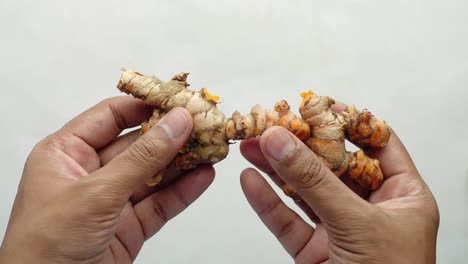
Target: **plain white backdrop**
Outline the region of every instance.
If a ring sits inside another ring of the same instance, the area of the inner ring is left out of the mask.
[[[224,98],[219,107],[229,115],[235,110],[246,113],[257,102],[267,107],[284,98],[297,107],[300,92],[308,89],[372,111],[376,115],[388,121],[404,142],[423,176],[436,196],[441,211],[441,223],[438,242],[438,259],[440,263],[463,263],[468,257],[468,150],[468,90],[468,2],[464,0],[408,0],[288,1],[284,0],[230,1],[90,1],[40,1],[0,0],[0,29],[1,131],[0,240],[4,233],[25,160],[36,142],[58,129],[71,118],[105,98],[120,95],[116,86],[122,66],[167,79],[179,71],[191,71],[190,80],[193,90],[205,87]],[[241,170],[249,165],[240,156],[237,145],[233,145],[228,159],[217,165],[217,178],[209,190],[186,211],[172,221],[145,245],[136,262],[141,263],[292,263],[288,255],[251,210],[240,188],[239,177]]]

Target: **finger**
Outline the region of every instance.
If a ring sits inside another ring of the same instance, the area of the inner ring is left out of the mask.
[[[136,130],[119,137],[116,140],[99,151],[98,155],[99,155],[101,162],[101,166],[104,166],[127,149],[129,147],[140,137],[140,130]],[[151,194],[156,191],[156,186],[147,186],[146,184],[142,184],[141,186],[137,188],[135,192],[131,195],[130,200],[131,204],[136,204],[143,200]]]
[[[105,252],[102,261],[102,263],[132,263],[131,257],[130,256],[126,249],[119,240],[115,237],[111,240],[109,247]]]
[[[245,140],[241,142],[240,147],[241,154],[250,162],[256,167],[271,177],[274,182],[280,187],[283,185],[284,181],[279,178],[279,177],[268,162],[261,151],[259,138],[255,138],[253,139]],[[339,178],[353,191],[361,197],[365,199],[369,196],[369,191],[365,189],[360,186],[346,175]]]
[[[419,174],[417,173],[412,173],[417,170],[407,150],[393,130],[391,130],[389,141],[385,147],[378,149],[370,149],[366,150],[366,154],[367,154],[371,157],[379,160],[381,169],[386,178],[398,175],[405,174],[416,176]]]
[[[144,134],[122,153],[109,162],[108,164],[96,172],[95,178],[102,179],[107,184],[109,189],[117,193],[127,193],[129,198],[131,194],[148,179],[166,167],[182,147],[189,136],[192,129],[192,121],[191,116],[184,108],[175,108],[168,113],[161,121]]]
[[[298,200],[293,202],[308,216],[308,217],[312,222],[316,224],[320,223],[320,220],[316,214],[310,207],[307,203],[302,200]]]
[[[212,166],[205,165],[197,168],[169,186],[167,188],[153,194],[134,206],[135,213],[142,227],[145,239],[148,239],[160,230],[164,225],[168,221],[183,211],[201,195],[209,186],[213,181],[215,173]]]
[[[386,146],[382,148],[369,149],[365,150],[366,154],[370,157],[379,160],[381,169],[385,177],[391,177],[397,175],[410,172],[414,172],[416,168],[408,152],[394,131],[390,127],[390,137],[388,142]],[[335,102],[331,107],[333,111],[337,112],[341,112],[345,110],[347,106],[346,104],[339,102]],[[417,175],[418,174],[409,173],[413,175]]]
[[[261,138],[260,145],[262,151],[268,161],[279,176],[296,190],[303,199],[314,211],[323,222],[328,221],[334,221],[343,217],[355,216],[360,210],[364,210],[367,205],[362,199],[349,189],[327,168],[309,148],[293,135],[283,128],[278,127],[274,127],[267,130]]]
[[[318,224],[315,229],[314,233],[312,237],[305,246],[303,250],[296,256],[295,261],[297,263],[321,263],[328,258],[329,254],[329,240],[326,228],[322,224]]]
[[[283,186],[284,182],[276,173],[266,159],[261,150],[260,145],[260,140],[256,138],[242,141],[240,147],[241,154],[250,162],[259,169],[266,173],[279,187]],[[346,175],[345,175],[340,178],[347,187],[364,199],[368,199],[370,192],[364,189]],[[305,203],[302,201],[295,202],[309,217],[313,222],[317,223],[320,221],[313,210]]]
[[[123,152],[139,138],[141,133],[140,130],[137,130],[118,137],[116,140],[99,151],[98,155],[99,154],[101,162],[101,166],[105,166],[108,163],[114,158]],[[131,195],[130,200],[133,205],[141,201],[157,190],[157,186],[148,186],[145,184],[143,184]]]
[[[134,211],[134,208],[130,202],[127,202],[122,210],[120,214],[119,223],[116,230],[115,235],[117,240],[124,248],[127,253],[129,258],[134,261],[139,251],[143,245],[144,241],[144,235],[142,229],[137,227],[140,227],[140,223]]]
[[[161,182],[155,186],[148,186],[146,183],[142,185],[131,195],[130,200],[132,204],[136,204],[143,200],[147,197],[153,193],[163,189],[172,183],[188,171],[181,171],[176,168],[175,162],[173,159],[166,167],[164,170],[164,176]],[[155,176],[157,175],[153,175],[153,177]]]
[[[370,157],[379,160],[382,172],[386,180],[378,191],[369,193],[367,200],[373,204],[379,203],[397,197],[403,197],[415,192],[416,189],[424,189],[425,184],[418,172],[408,152],[394,131],[390,127],[390,134],[388,144],[382,148],[371,148],[363,150]],[[340,112],[346,109],[346,105],[340,102],[338,102],[330,107],[336,112]]]
[[[128,96],[119,96],[104,100],[95,106],[84,112],[65,125],[58,133],[62,133],[80,138],[90,146],[96,149],[103,147],[116,138],[124,129],[136,126],[142,122],[150,116],[151,112],[145,104],[141,100]]]
[[[371,149],[367,151],[368,155],[379,160],[381,169],[386,179],[380,189],[375,192],[373,192],[369,199],[369,203],[376,204],[391,199],[408,196],[415,194],[419,194],[423,191],[429,190],[417,170],[408,152],[393,130],[391,130],[390,138],[388,144],[384,147],[380,149]]]
[[[329,107],[335,112],[338,113],[344,111],[346,109],[347,105],[341,102],[335,102],[334,104]]]
[[[140,137],[140,130],[136,130],[128,133],[124,135],[120,136],[114,141],[110,144],[105,147],[98,152],[99,158],[100,156],[101,166],[107,165],[106,164],[108,163],[114,158],[123,152],[131,145]]]
[[[258,215],[262,221],[278,240],[288,253],[293,257],[297,256],[311,238],[315,230],[308,224],[296,213],[285,205],[274,191],[255,169],[247,169],[242,172],[241,177],[241,185],[244,193],[248,201],[254,210]]]
[[[268,175],[278,187],[282,188],[285,184],[283,180],[279,177],[270,165],[264,156],[261,150],[260,145],[259,138],[253,138],[255,139],[242,140],[240,147],[241,154],[251,163],[256,167]],[[294,201],[298,206],[314,223],[318,223],[320,220],[309,206],[308,204],[301,200],[296,200],[298,201]]]
[[[115,157],[122,153],[140,137],[140,130],[136,130],[126,134],[119,137],[112,143],[107,146],[98,152],[101,160],[101,166],[104,166],[108,163]],[[156,186],[150,186],[143,184],[131,195],[130,199],[132,204],[136,204],[138,203],[156,191],[163,188],[171,183],[180,176],[183,172],[176,169],[174,162],[173,161],[166,167],[166,171],[161,183]]]
[[[243,140],[240,145],[240,151],[244,158],[245,158],[256,167],[268,175],[273,181],[277,186],[281,188],[284,184],[284,182],[276,173],[266,159],[263,154],[260,148],[259,138],[252,138],[254,139]]]
[[[150,186],[143,184],[131,195],[130,200],[133,205],[138,203],[156,191],[165,187],[170,184],[184,172],[177,170],[173,160],[166,168],[164,176],[161,182],[156,186]],[[115,157],[122,153],[140,137],[140,131],[138,130],[126,134],[119,137],[115,141],[104,148],[99,152],[100,157],[101,161],[101,166],[104,166],[108,163]]]
[[[139,138],[141,134],[139,129],[126,134],[119,137],[113,142],[101,150],[99,154],[101,162],[101,166],[104,166],[108,163],[115,157],[123,152]],[[150,186],[143,184],[131,195],[130,200],[133,205],[138,203],[156,191],[172,183],[176,179],[183,173],[175,168],[174,162],[173,161],[166,167],[166,171],[161,183],[156,186]]]
[[[68,123],[61,129],[44,140],[45,146],[58,150],[57,155],[65,155],[85,170],[76,174],[76,177],[81,178],[95,171],[100,168],[100,161],[99,157],[96,153],[96,149],[106,144],[114,139],[123,129],[135,126],[140,123],[150,115],[150,113],[142,101],[129,96],[121,96],[104,100],[102,102],[81,114]]]

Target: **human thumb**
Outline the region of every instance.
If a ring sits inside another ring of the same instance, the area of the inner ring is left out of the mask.
[[[167,114],[154,126],[133,143],[130,147],[111,161],[101,169],[97,171],[95,177],[101,180],[111,188],[113,192],[124,194],[129,197],[132,193],[148,179],[162,170],[171,162],[179,151],[183,146],[190,134],[193,126],[191,115],[184,108],[175,108]]]
[[[274,127],[266,131],[261,138],[260,142],[260,146],[266,158],[272,167],[282,180],[294,188],[301,197],[315,212],[322,222],[333,222],[344,218],[348,219],[369,206],[366,202],[348,188],[339,178],[335,176],[307,146],[296,137],[284,128],[278,127]]]

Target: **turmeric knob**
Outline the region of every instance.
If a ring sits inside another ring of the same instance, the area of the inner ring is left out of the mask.
[[[346,174],[364,188],[374,190],[380,187],[384,178],[379,165],[379,161],[368,157],[361,150],[355,153],[346,152],[345,143],[346,138],[361,148],[380,148],[386,144],[390,135],[390,130],[385,122],[376,118],[368,111],[360,112],[353,107],[349,107],[341,113],[336,113],[329,107],[335,103],[332,98],[318,95],[309,90],[301,94],[303,99],[299,108],[300,116],[295,115],[291,110],[289,104],[284,100],[279,101],[272,110],[267,110],[258,105],[254,106],[246,116],[235,111],[229,119],[217,108],[220,98],[209,93],[205,88],[197,92],[188,89],[187,77],[189,73],[181,73],[174,76],[169,82],[165,82],[155,77],[149,77],[130,70],[123,70],[118,86],[121,91],[132,95],[143,100],[146,104],[154,108],[153,116],[142,125],[142,134],[156,124],[163,115],[175,107],[183,107],[192,114],[194,124],[192,133],[190,138],[174,160],[175,167],[180,170],[186,170],[191,169],[202,163],[215,163],[224,159],[228,154],[230,141],[246,139],[261,135],[267,129],[273,126],[281,126],[287,129],[301,140],[339,177]],[[290,186],[283,185],[283,191],[296,199],[300,198]],[[163,176],[158,174],[150,183],[154,185],[160,182]]]

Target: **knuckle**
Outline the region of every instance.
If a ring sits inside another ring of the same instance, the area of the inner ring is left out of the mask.
[[[139,130],[135,132],[131,132],[125,136],[128,146],[130,146],[140,138],[140,132]]]
[[[168,215],[164,205],[162,203],[160,199],[159,200],[157,195],[154,195],[152,199],[152,205],[153,211],[157,217],[161,220],[162,224],[164,224],[168,222]]]
[[[312,156],[307,156],[304,161],[300,163],[300,166],[296,174],[296,181],[298,185],[305,189],[313,188],[317,186],[321,186],[326,178],[324,176],[323,169],[323,165],[320,160],[317,159]]]
[[[123,197],[121,190],[115,187],[115,182],[106,181],[99,177],[89,177],[77,182],[79,193],[83,193],[82,194],[80,199],[87,205],[84,208],[88,211],[108,212],[112,212],[121,208],[126,201]]]
[[[129,127],[131,127],[130,126],[124,116],[118,105],[113,102],[109,102],[108,105],[109,108],[112,114],[114,119],[117,126],[120,130],[123,130]]]
[[[63,142],[64,141],[61,135],[57,133],[56,135],[55,133],[46,137],[37,143],[34,148],[36,149],[40,149],[44,150],[45,149],[58,148],[62,148]]]
[[[144,164],[152,164],[155,162],[160,161],[164,158],[165,148],[166,144],[158,140],[153,140],[150,138],[143,136],[136,141],[128,150],[130,158],[139,164],[143,163]]]
[[[36,144],[34,146],[29,156],[28,155],[28,160],[32,158],[31,157],[52,155],[52,154],[57,152],[57,150],[61,150],[64,149],[65,141],[64,143],[64,139],[59,133],[55,133],[48,136],[41,140]]]
[[[49,152],[51,148],[51,143],[45,140],[41,140],[41,141],[34,145],[28,157],[28,160],[37,155]]]
[[[276,199],[259,211],[257,213],[260,218],[264,218],[273,213],[274,211],[279,209],[282,203],[282,202],[279,198],[277,199]]]
[[[282,239],[286,237],[294,231],[295,225],[296,222],[299,216],[295,213],[294,214],[294,215],[287,221],[283,223],[276,234],[277,239]]]
[[[106,98],[102,100],[97,104],[99,105],[108,105],[114,103],[119,100],[120,100],[120,96],[115,96],[107,98]]]
[[[177,200],[182,206],[183,208],[187,208],[190,204],[190,203],[186,197],[181,191],[176,188],[174,188],[173,192]]]

